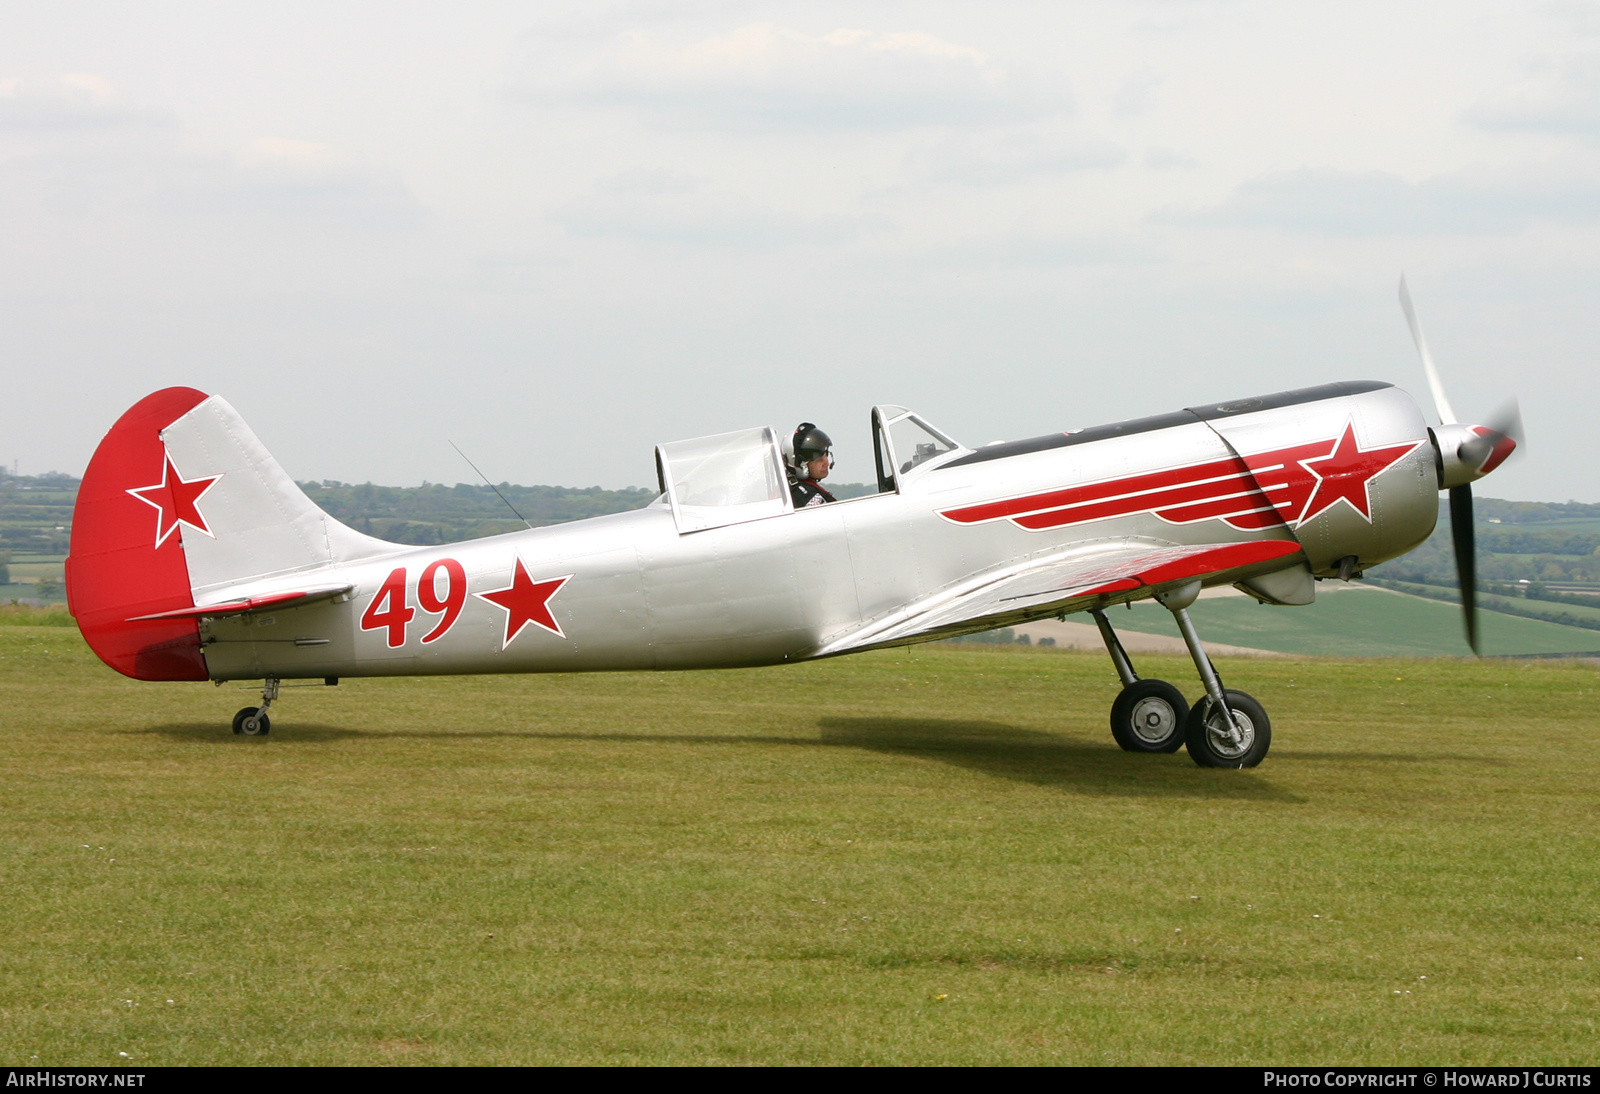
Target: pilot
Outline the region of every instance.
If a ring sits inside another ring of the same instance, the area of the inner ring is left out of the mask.
[[[820,484],[820,480],[826,477],[832,468],[831,439],[813,423],[803,422],[795,430],[792,440],[792,456],[789,469],[791,492],[795,509],[816,506],[838,500]]]

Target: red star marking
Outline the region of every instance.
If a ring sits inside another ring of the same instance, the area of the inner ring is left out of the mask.
[[[1346,502],[1370,523],[1372,519],[1369,492],[1372,479],[1419,447],[1424,442],[1413,442],[1368,450],[1361,449],[1356,441],[1352,423],[1347,423],[1345,431],[1327,457],[1299,460],[1301,465],[1312,472],[1319,480],[1299,520],[1300,525],[1306,523],[1341,500]]]
[[[473,594],[502,608],[507,614],[502,650],[508,647],[530,622],[558,636],[566,637],[548,607],[548,602],[573,575],[534,582],[519,556],[516,560],[511,586],[498,590]]]
[[[189,480],[183,479],[175,467],[169,454],[165,454],[162,481],[156,485],[131,489],[126,492],[158,510],[155,546],[159,548],[181,523],[215,539],[198,507],[198,502],[222,476],[214,476]]]

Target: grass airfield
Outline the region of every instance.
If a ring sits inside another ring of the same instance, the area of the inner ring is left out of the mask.
[[[1201,771],[1184,756],[1127,756],[1112,744],[1105,720],[1117,683],[1104,656],[1016,648],[922,647],[781,669],[704,673],[350,681],[336,688],[285,689],[269,739],[235,738],[226,725],[248,691],[130,682],[100,666],[69,627],[0,626],[0,755],[7,790],[1,820],[0,1062],[8,1065],[681,1063],[1590,1064],[1600,1061],[1599,672],[1579,662],[1222,660],[1226,682],[1260,698],[1275,721],[1273,754],[1254,772]],[[1139,670],[1199,691],[1187,660],[1144,657]]]

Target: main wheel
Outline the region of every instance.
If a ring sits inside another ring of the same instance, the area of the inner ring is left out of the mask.
[[[1184,741],[1186,720],[1189,713],[1188,705],[1179,689],[1164,681],[1147,679],[1136,681],[1123,689],[1113,704],[1110,717],[1113,736],[1123,750],[1134,752],[1169,753],[1177,750]]]
[[[1186,723],[1185,741],[1189,754],[1196,764],[1208,767],[1241,768],[1257,766],[1267,754],[1271,739],[1270,720],[1261,705],[1246,693],[1229,690],[1224,692],[1226,704],[1233,715],[1232,733],[1223,714],[1208,696],[1203,696],[1190,711]]]
[[[247,707],[240,710],[234,717],[232,725],[234,734],[258,736],[267,735],[270,731],[270,718],[256,707]]]

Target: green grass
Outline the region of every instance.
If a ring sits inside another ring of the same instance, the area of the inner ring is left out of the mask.
[[[1350,657],[1406,657],[1469,656],[1458,605],[1357,585],[1345,586],[1322,582],[1314,605],[1284,608],[1264,606],[1244,597],[1209,598],[1198,601],[1191,611],[1204,641],[1317,656]],[[1482,653],[1490,655],[1521,655],[1600,651],[1600,631],[1479,610]],[[1110,611],[1109,618],[1119,629],[1178,636],[1170,611],[1146,600],[1131,609]],[[1561,611],[1567,606],[1535,601],[1535,605]],[[1589,610],[1575,607],[1574,615]]]
[[[1275,719],[1274,752],[1253,772],[1199,770],[1184,757],[1121,754],[1104,724],[1116,683],[1103,657],[1016,649],[925,647],[772,670],[703,673],[350,681],[336,688],[285,689],[269,739],[235,738],[225,724],[248,691],[127,681],[99,665],[70,628],[0,627],[1,885],[0,1064],[686,1063],[1595,1064],[1600,1058],[1600,844],[1595,669],[1573,662],[1222,662],[1229,684],[1256,694]],[[1197,690],[1186,662],[1144,657],[1140,669]]]

